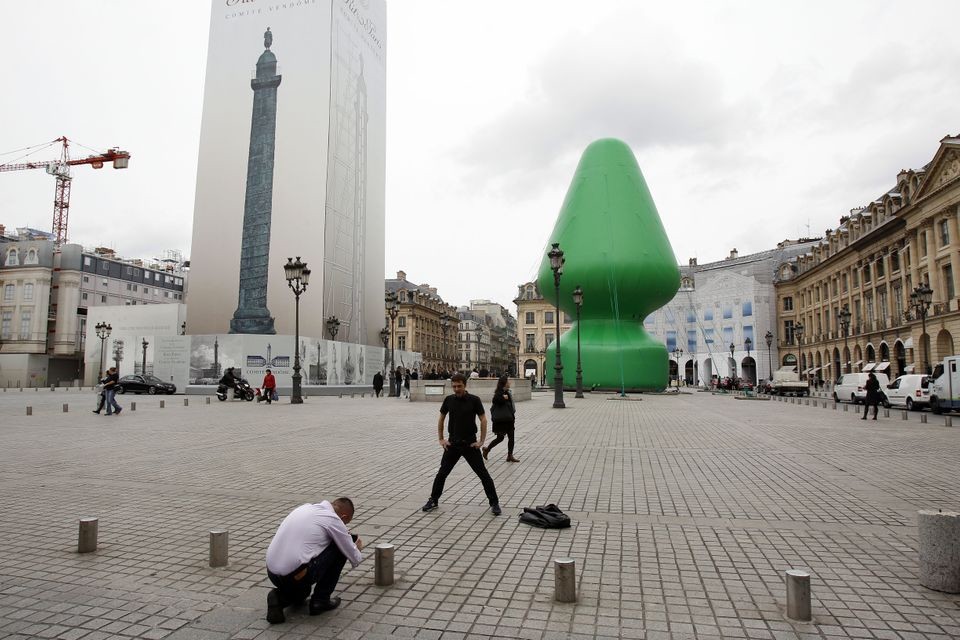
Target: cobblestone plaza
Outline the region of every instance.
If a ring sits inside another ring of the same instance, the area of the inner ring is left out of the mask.
[[[505,463],[506,445],[494,449],[489,462],[505,514],[491,517],[480,484],[464,462],[452,472],[437,512],[420,513],[442,453],[436,443],[436,404],[372,398],[309,398],[305,405],[263,405],[166,397],[120,397],[125,410],[118,418],[92,415],[93,393],[8,390],[0,395],[0,637],[87,638],[603,638],[960,638],[960,596],[930,591],[918,585],[916,510],[957,508],[960,428],[946,428],[941,417],[921,425],[918,413],[862,422],[854,412],[779,402],[752,402],[698,392],[621,401],[604,394],[567,400],[567,410],[552,410],[552,393],[518,404],[516,465]],[[264,552],[280,520],[296,505],[341,495],[353,497],[358,509],[351,527],[368,546],[363,564],[344,573],[337,591],[345,600],[338,610],[310,618],[305,608],[288,610],[286,624],[266,623]],[[794,567],[811,571],[814,619],[810,624],[786,620],[783,572]],[[521,507],[556,502],[574,520],[571,530],[541,530],[517,523]],[[565,605],[553,601],[553,558],[576,558],[580,602]],[[380,541],[396,544],[396,584],[374,587],[372,546]],[[229,529],[230,565],[216,570],[208,566],[208,531]],[[90,554],[76,554],[78,518],[99,517],[99,550]]]

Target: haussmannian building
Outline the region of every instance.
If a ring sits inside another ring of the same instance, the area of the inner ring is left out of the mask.
[[[960,231],[958,227],[958,204],[960,200],[960,136],[944,137],[931,161],[919,170],[902,170],[896,177],[896,185],[865,206],[859,207],[840,219],[837,229],[828,229],[824,238],[808,251],[781,266],[777,288],[777,305],[781,334],[779,357],[784,364],[797,363],[801,373],[811,379],[833,381],[842,373],[873,370],[886,372],[891,379],[904,373],[917,372],[956,352],[955,337],[960,331],[960,315],[955,279],[960,267]],[[922,283],[932,288],[932,301],[924,318],[910,296]],[[841,312],[849,312],[849,325],[844,332]],[[798,336],[797,324],[802,324],[802,335]]]
[[[397,296],[398,314],[394,324],[394,334],[391,338],[396,349],[401,350],[419,352],[423,358],[422,362],[406,363],[407,368],[416,369],[424,373],[455,370],[457,363],[456,345],[458,325],[457,308],[444,302],[435,288],[425,284],[418,285],[408,281],[405,271],[398,271],[396,279],[385,279],[385,293],[394,292]],[[385,311],[386,323],[390,326],[389,314]]]
[[[553,378],[554,362],[546,362],[546,348],[556,339],[556,309],[553,303],[542,296],[535,281],[518,285],[518,296],[513,301],[517,308],[517,317],[518,327],[520,375],[527,378],[533,376],[541,384]],[[561,334],[569,330],[573,320],[569,314],[561,311],[560,324]],[[563,367],[576,366],[576,363],[563,363]]]

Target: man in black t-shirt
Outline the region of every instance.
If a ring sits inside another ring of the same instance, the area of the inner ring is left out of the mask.
[[[492,479],[485,467],[480,449],[486,436],[487,424],[486,417],[482,403],[479,398],[466,392],[466,378],[459,373],[450,378],[454,394],[446,397],[441,407],[438,425],[438,435],[439,443],[444,452],[438,472],[433,484],[431,495],[422,509],[425,513],[437,508],[447,477],[461,457],[465,458],[472,469],[480,479],[491,508],[492,515],[501,515],[498,496]],[[449,438],[444,438],[444,422],[449,414]],[[480,435],[478,441],[477,436],[476,416],[480,416]]]

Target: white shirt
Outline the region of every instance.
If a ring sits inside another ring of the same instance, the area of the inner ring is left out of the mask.
[[[336,513],[328,500],[317,504],[307,503],[293,510],[282,522],[268,548],[266,556],[267,569],[277,575],[286,576],[324,551],[331,542],[335,543],[354,568],[361,562],[362,557],[344,523]]]
[[[476,371],[472,371],[469,377],[472,379],[476,379],[480,377],[478,372]]]

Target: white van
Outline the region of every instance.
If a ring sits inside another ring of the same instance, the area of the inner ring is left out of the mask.
[[[949,356],[935,367],[932,377],[933,381],[930,385],[930,409],[935,413],[960,409],[960,374],[958,374],[958,363],[960,363],[960,356]]]
[[[848,400],[854,404],[865,402],[866,396],[866,392],[865,385],[868,379],[869,373],[864,372],[860,373],[843,373],[836,383],[833,394],[834,400],[838,402]],[[880,392],[884,393],[889,382],[887,374],[874,372],[880,385]],[[885,407],[889,406],[889,402],[885,399],[880,403]]]
[[[930,376],[919,374],[906,374],[898,377],[886,387],[885,393],[890,404],[898,406],[904,406],[909,410],[920,410],[929,405],[930,397]]]

